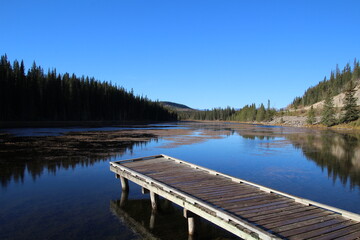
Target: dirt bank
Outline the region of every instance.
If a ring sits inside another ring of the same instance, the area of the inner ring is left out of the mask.
[[[272,120],[273,121],[267,122],[267,124],[274,125],[295,126],[293,127],[303,127],[307,126],[307,117],[303,116],[285,116],[281,117],[277,117]],[[320,117],[316,117],[316,121],[315,124],[321,123],[320,122],[321,118]]]

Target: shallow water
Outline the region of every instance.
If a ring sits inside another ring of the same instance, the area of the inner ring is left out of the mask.
[[[151,129],[166,128],[170,129],[175,128],[180,128],[175,124],[168,125],[166,124],[149,124],[147,125],[141,125],[125,126],[103,127],[67,127],[45,128],[12,128],[0,129],[0,133],[4,133],[9,134],[20,137],[41,136],[59,136],[71,132],[98,131],[114,131],[123,130],[138,129],[136,130]]]
[[[0,173],[3,177],[0,193],[0,239],[139,239],[148,238],[171,239],[188,239],[186,232],[186,222],[179,207],[162,201],[164,210],[151,217],[149,195],[142,195],[139,187],[130,183],[129,201],[121,209],[119,202],[121,195],[120,183],[109,170],[109,161],[113,161],[158,154],[164,154],[187,161],[275,189],[350,211],[360,213],[360,138],[358,134],[339,133],[327,131],[239,124],[193,123],[171,124],[142,126],[140,131],[163,131],[167,133],[157,138],[104,158],[83,159],[74,163],[73,159],[65,159],[42,163],[41,155],[30,161],[16,158],[9,169],[3,163]],[[234,236],[204,221],[202,221],[198,239],[236,239]],[[21,132],[29,132],[29,129],[12,129],[13,133],[21,136]],[[155,224],[151,225],[150,218],[155,216]],[[107,131],[122,130],[120,129],[96,129]],[[139,126],[135,126],[133,132],[139,131]],[[46,132],[58,132],[52,128]],[[130,125],[122,129],[133,129]],[[177,132],[177,129],[187,130]]]

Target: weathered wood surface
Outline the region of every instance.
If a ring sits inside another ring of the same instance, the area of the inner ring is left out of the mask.
[[[122,161],[111,163],[111,170],[121,177],[131,180],[154,193],[164,197],[192,212],[210,221],[242,238],[251,239],[360,239],[360,215],[308,200],[300,198],[208,169],[177,159],[162,155]]]

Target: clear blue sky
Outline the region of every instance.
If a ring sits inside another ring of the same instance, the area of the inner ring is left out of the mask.
[[[360,57],[360,0],[347,1],[266,0],[262,1],[229,0],[207,1],[167,0],[87,1],[73,0],[50,1],[46,0],[0,0],[1,18],[0,54],[7,54],[10,61],[23,59],[27,68],[35,61],[45,69],[56,68],[59,73],[71,73],[92,76],[101,81],[111,81],[129,90],[133,88],[136,94],[147,96],[151,99],[177,102],[199,109],[230,106],[238,108],[251,103],[266,104],[269,98],[272,106],[278,108],[284,107],[292,101],[295,96],[302,95],[307,88],[318,83],[334,69],[337,63],[341,68],[348,62]]]

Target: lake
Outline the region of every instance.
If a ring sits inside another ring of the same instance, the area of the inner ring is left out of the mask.
[[[0,150],[0,172],[1,176],[0,205],[0,239],[187,239],[187,221],[182,216],[182,209],[164,200],[160,202],[162,211],[152,216],[149,195],[142,195],[140,187],[130,182],[129,199],[125,206],[120,207],[121,186],[119,181],[109,169],[109,161],[113,161],[160,154],[164,154],[297,196],[309,199],[360,214],[360,133],[355,133],[324,130],[228,123],[207,123],[180,122],[161,124],[134,125],[100,128],[1,129]],[[236,239],[236,237],[202,220],[198,239]],[[156,219],[153,224],[149,219]]]

